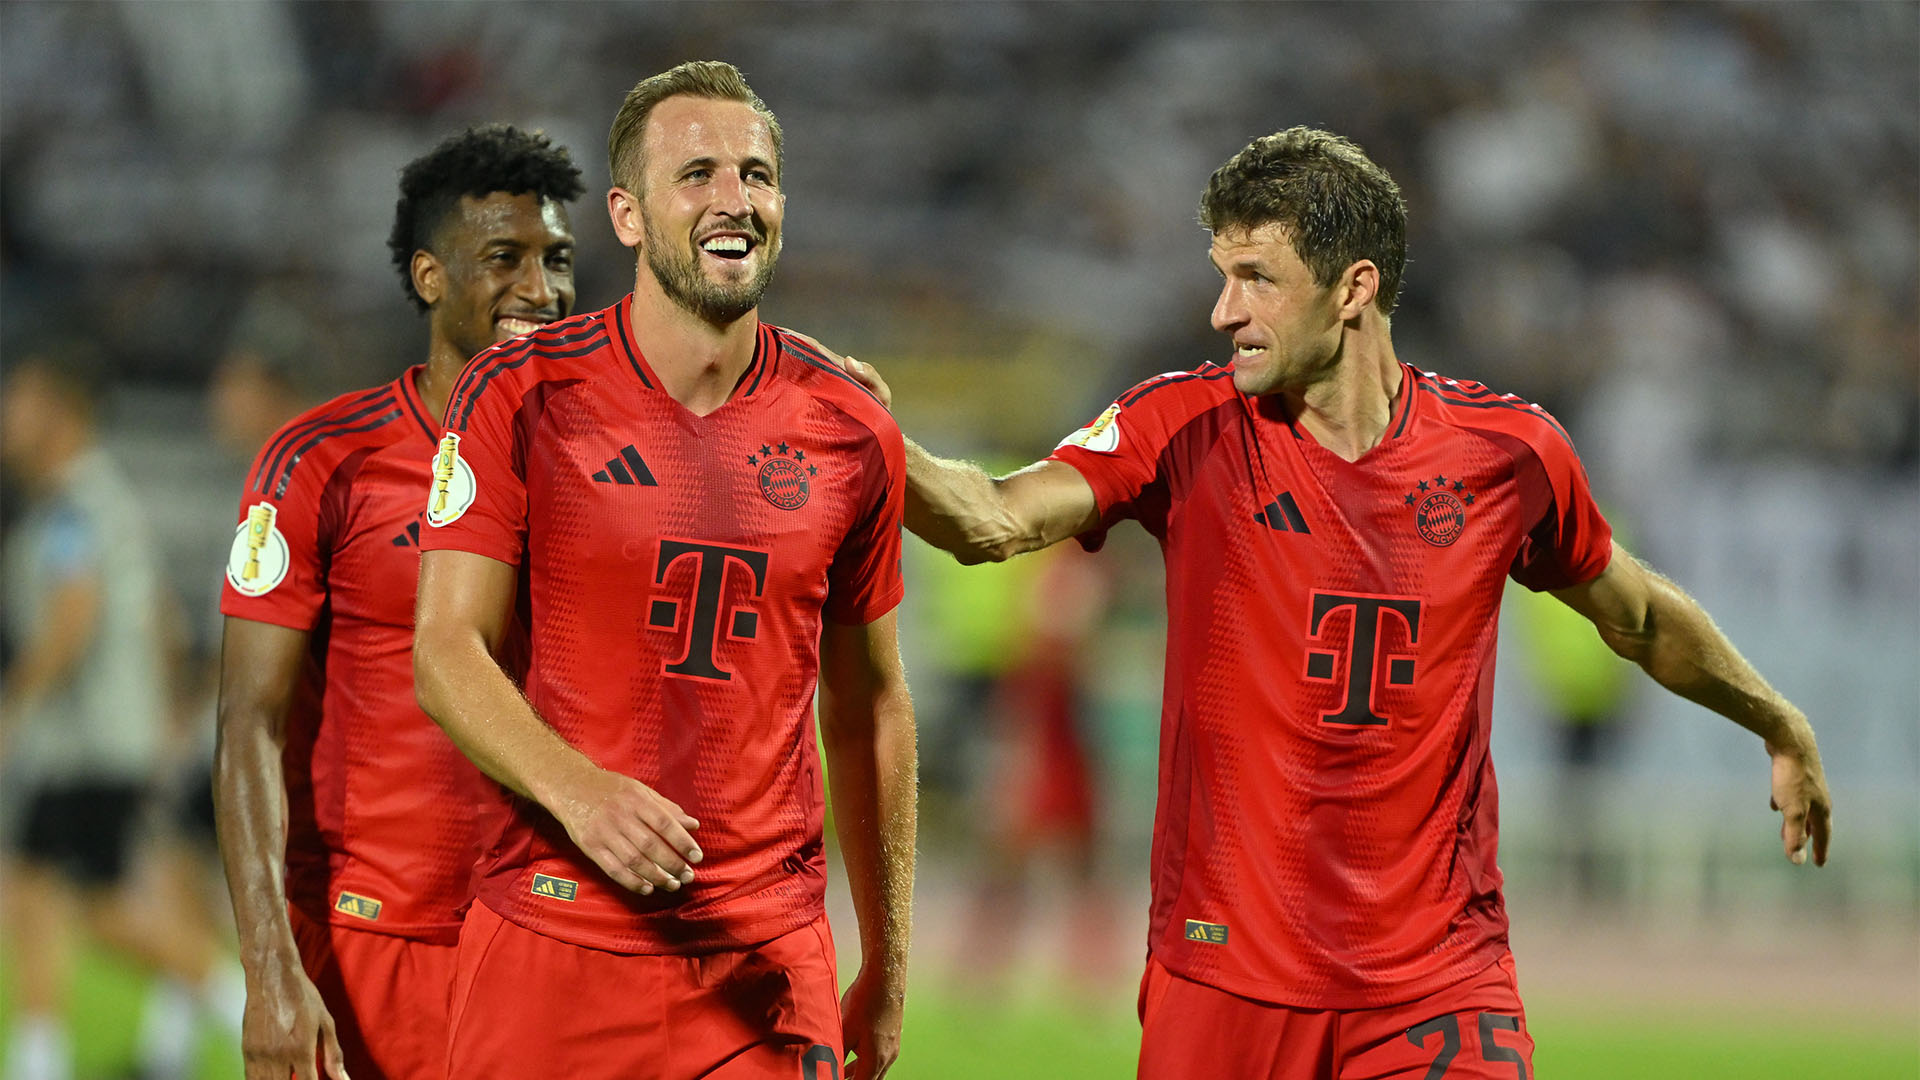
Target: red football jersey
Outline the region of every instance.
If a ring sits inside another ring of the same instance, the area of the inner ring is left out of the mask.
[[[479,846],[473,808],[485,797],[484,779],[415,703],[411,657],[414,600],[419,564],[420,494],[429,486],[436,431],[415,387],[416,366],[391,383],[335,399],[288,422],[262,449],[248,477],[222,595],[222,613],[310,632],[309,657],[287,723],[283,762],[289,803],[286,861],[288,898],[315,919],[442,943],[456,941]]]
[[[796,338],[768,324],[759,327],[754,358],[728,403],[697,417],[666,393],[631,334],[630,296],[611,308],[560,322],[477,355],[457,383],[446,417],[423,547],[469,551],[517,566],[531,652],[524,692],[539,715],[598,765],[640,779],[699,819],[697,881],[677,892],[633,893],[606,878],[541,806],[516,797],[482,864],[477,894],[488,907],[521,926],[583,946],[634,953],[689,953],[745,947],[806,925],[824,910],[823,792],[812,717],[822,615],[855,626],[879,618],[897,605],[905,443],[889,413],[859,385]]]
[[[1207,366],[1142,382],[1054,452],[1092,485],[1103,520],[1082,542],[1096,548],[1113,522],[1133,516],[1161,541],[1167,568],[1168,635],[1149,949],[1171,971],[1243,996],[1308,1009],[1373,1008],[1418,998],[1487,966],[1504,950],[1507,928],[1496,861],[1497,795],[1488,745],[1498,608],[1507,574],[1534,589],[1567,587],[1596,577],[1609,563],[1611,534],[1564,430],[1537,405],[1406,367],[1384,441],[1349,464],[1290,421],[1282,400],[1238,394],[1229,368]]]

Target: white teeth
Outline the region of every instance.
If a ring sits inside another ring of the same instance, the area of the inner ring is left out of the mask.
[[[712,238],[702,243],[703,249],[712,252],[729,252],[746,253],[749,246],[748,241],[745,237],[735,236],[722,236]]]
[[[1238,355],[1245,356],[1252,356],[1257,355],[1265,351],[1264,347],[1245,345],[1239,345],[1236,350]]]
[[[532,332],[540,325],[531,321],[516,319],[500,319],[498,325],[509,333],[516,336]]]

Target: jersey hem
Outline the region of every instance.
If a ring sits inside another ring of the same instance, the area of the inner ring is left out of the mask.
[[[524,905],[482,892],[473,900],[524,930],[574,946],[625,955],[692,956],[753,948],[805,926],[825,915],[824,898],[816,899],[783,915],[755,920],[737,931],[722,935],[711,934],[693,940],[676,940],[648,932],[609,933],[578,926],[532,925]]]
[[[1504,936],[1488,939],[1434,976],[1346,991],[1302,995],[1285,983],[1216,972],[1205,977],[1192,972],[1191,965],[1172,956],[1158,944],[1150,944],[1148,955],[1177,977],[1257,1002],[1295,1009],[1341,1011],[1388,1008],[1416,1001],[1478,975],[1511,951],[1508,939]]]

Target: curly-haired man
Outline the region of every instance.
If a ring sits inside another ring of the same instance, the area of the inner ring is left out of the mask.
[[[565,205],[585,190],[567,152],[539,134],[491,124],[453,136],[404,169],[390,247],[407,296],[428,317],[428,356],[392,382],[337,398],[290,421],[260,450],[243,493],[223,591],[224,634],[215,789],[219,834],[239,930],[248,991],[243,1037],[247,1080],[329,1077],[439,1078],[456,942],[478,845],[480,776],[414,703],[410,654],[422,492],[429,487],[438,426],[455,379],[474,353],[567,316],[574,302],[573,241]]]

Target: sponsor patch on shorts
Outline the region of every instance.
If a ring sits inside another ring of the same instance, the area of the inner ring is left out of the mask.
[[[336,911],[372,921],[377,920],[383,905],[379,900],[342,890],[334,906]]]
[[[534,895],[571,902],[576,900],[578,883],[573,881],[543,874],[535,873],[530,890]]]
[[[1228,941],[1229,929],[1226,924],[1213,923],[1189,919],[1185,923],[1185,940],[1225,945]]]

